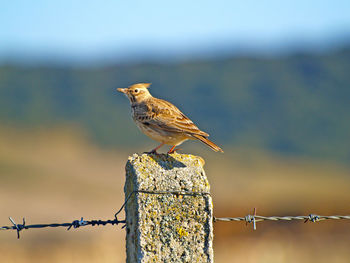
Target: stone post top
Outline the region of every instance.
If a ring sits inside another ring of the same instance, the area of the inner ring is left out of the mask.
[[[210,187],[203,169],[205,163],[202,157],[186,154],[181,154],[175,153],[173,154],[134,154],[128,158],[128,161],[126,167],[126,172],[127,176],[133,177],[135,190],[164,191],[179,191],[202,192],[209,192]]]
[[[183,167],[187,165],[198,165],[202,167],[204,166],[205,162],[203,158],[202,157],[189,154],[180,154],[176,153],[172,154],[146,154],[148,153],[138,154],[136,153],[134,154],[128,158],[128,160],[134,163],[138,162],[145,162],[156,163],[169,169],[176,167]]]

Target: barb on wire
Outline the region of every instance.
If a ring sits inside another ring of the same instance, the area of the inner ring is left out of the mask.
[[[256,208],[254,208],[253,215],[249,215],[249,214],[245,216],[246,226],[249,223],[253,223],[253,229],[256,230],[256,218],[255,220],[256,214]]]

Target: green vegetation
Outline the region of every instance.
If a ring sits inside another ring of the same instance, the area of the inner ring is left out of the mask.
[[[200,128],[210,133],[214,141],[220,144],[235,146],[260,148],[281,153],[331,159],[346,162],[350,161],[350,48],[335,52],[321,55],[309,54],[299,54],[278,58],[261,58],[239,57],[206,61],[196,61],[176,64],[148,63],[129,65],[111,65],[97,68],[89,67],[81,68],[50,66],[24,66],[4,65],[0,67],[0,120],[2,124],[36,127],[63,124],[71,124],[82,128],[98,143],[108,146],[132,146],[144,139],[130,119],[128,101],[114,90],[118,87],[124,87],[136,82],[152,82],[151,90],[153,95],[173,102],[198,124]]]

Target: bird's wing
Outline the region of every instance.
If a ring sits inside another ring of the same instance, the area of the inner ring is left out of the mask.
[[[171,132],[181,132],[188,133],[189,135],[196,134],[206,137],[210,136],[208,134],[202,131],[186,116],[175,106],[169,102],[157,98],[153,98],[147,103],[148,109],[148,116],[151,117],[147,121],[151,126],[155,127]]]

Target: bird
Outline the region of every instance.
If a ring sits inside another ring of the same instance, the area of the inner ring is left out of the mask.
[[[171,103],[165,100],[153,97],[150,93],[149,90],[151,83],[137,83],[125,88],[117,88],[118,91],[125,94],[129,99],[131,106],[133,120],[142,132],[153,140],[160,142],[160,145],[146,153],[153,154],[158,154],[157,150],[165,144],[172,146],[167,153],[171,154],[178,150],[174,148],[187,140],[199,140],[216,152],[224,152],[221,148],[213,142],[208,139],[209,135],[205,132],[200,130],[194,123],[175,106]]]

